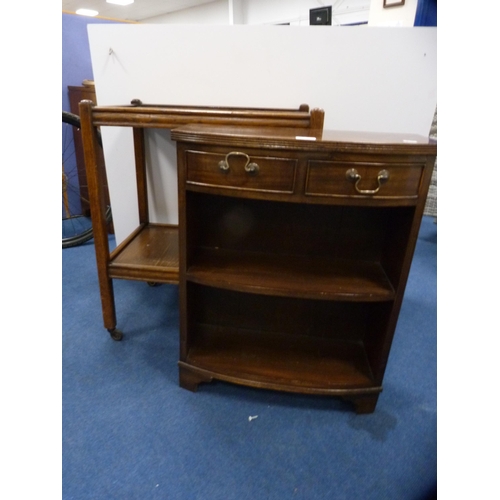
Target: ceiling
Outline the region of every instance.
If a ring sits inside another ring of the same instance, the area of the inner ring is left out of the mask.
[[[210,3],[217,0],[137,0],[132,4],[125,6],[116,5],[108,3],[104,0],[62,0],[62,11],[68,13],[75,13],[77,9],[83,8],[95,10],[99,12],[98,17],[124,21],[142,21],[149,18],[200,5]]]

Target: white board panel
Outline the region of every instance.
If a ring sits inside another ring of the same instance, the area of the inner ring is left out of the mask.
[[[436,104],[437,72],[436,28],[399,28],[307,26],[122,25],[105,24],[88,26],[91,55],[98,103],[102,105],[126,104],[136,97],[145,103],[265,107],[297,107],[303,103],[325,109],[325,129],[400,132],[428,135]],[[121,241],[137,224],[136,206],[129,198],[136,199],[133,157],[129,155],[131,138],[124,129],[104,130],[103,138],[117,242]],[[154,157],[153,169],[155,178],[150,177],[150,207],[153,221],[177,223],[177,188],[174,145],[170,143],[168,131],[150,133],[150,140],[166,146],[166,150],[148,153]]]

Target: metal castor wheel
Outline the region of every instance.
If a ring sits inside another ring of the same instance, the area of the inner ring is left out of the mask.
[[[110,335],[113,340],[118,341],[122,340],[123,336],[123,334],[119,329],[113,328],[115,329],[108,329],[108,331]]]

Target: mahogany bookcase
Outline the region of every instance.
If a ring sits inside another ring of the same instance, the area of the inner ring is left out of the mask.
[[[294,129],[191,126],[174,129],[171,134],[177,145],[179,183],[180,271],[180,345],[179,380],[182,387],[195,392],[200,383],[218,380],[260,388],[342,397],[352,402],[359,414],[375,411],[413,256],[437,150],[435,140],[412,135],[300,130]]]

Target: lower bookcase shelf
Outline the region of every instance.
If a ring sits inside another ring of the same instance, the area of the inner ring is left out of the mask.
[[[186,364],[209,372],[217,379],[258,387],[296,392],[332,395],[341,395],[353,389],[363,389],[376,390],[366,352],[362,343],[277,333],[248,331],[244,332],[229,328],[210,325],[199,325],[187,357]]]
[[[384,318],[390,313],[392,301],[365,302],[337,301],[243,292],[203,285],[187,281],[187,295],[190,306],[187,343],[182,346],[183,353],[179,362],[181,386],[194,391],[199,383],[215,379],[253,387],[319,395],[340,396],[359,404],[359,397],[364,404],[370,396],[374,402],[382,389],[373,370],[380,352],[378,341]],[[357,410],[363,412],[363,404]]]

